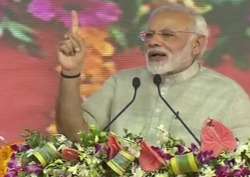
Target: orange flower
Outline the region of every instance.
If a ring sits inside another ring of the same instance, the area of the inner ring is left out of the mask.
[[[102,86],[101,84],[96,83],[94,84],[81,84],[80,87],[80,94],[84,96],[82,97],[88,97],[95,92],[99,90]]]
[[[112,56],[114,52],[114,47],[108,42],[105,40],[108,38],[108,34],[106,31],[99,29],[91,27],[87,27],[89,28],[83,28],[81,31],[81,35],[86,43],[86,45],[92,48],[93,48],[98,51],[101,55],[102,56]]]
[[[87,48],[86,55],[83,68],[84,78],[82,79],[82,83],[80,88],[80,92],[83,97],[87,97],[91,95],[95,92],[100,89],[103,84],[108,78],[109,77],[116,72],[114,64],[112,60],[111,61],[111,57],[114,53],[114,47],[107,41],[108,37],[108,33],[104,30],[96,28],[90,27],[86,27],[88,28],[83,28],[81,31],[81,35],[85,41]]]

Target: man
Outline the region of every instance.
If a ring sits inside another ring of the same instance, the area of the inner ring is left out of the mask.
[[[247,132],[250,127],[250,103],[248,95],[232,80],[201,66],[198,61],[202,56],[205,50],[208,36],[208,31],[205,19],[188,8],[177,5],[168,5],[156,9],[150,16],[148,23],[147,31],[141,33],[140,35],[145,44],[145,56],[147,63],[147,68],[139,68],[121,72],[109,79],[104,86],[102,90],[90,97],[86,102],[82,103],[80,97],[79,89],[80,81],[79,77],[82,66],[82,57],[84,57],[84,43],[80,38],[78,32],[78,21],[76,13],[73,13],[73,18],[72,30],[61,43],[59,49],[59,61],[62,67],[60,93],[58,100],[56,121],[59,131],[74,140],[78,140],[77,132],[82,131],[88,131],[88,124],[93,123],[102,129],[107,125],[132,98],[134,90],[131,84],[133,77],[139,77],[141,81],[141,85],[138,91],[134,104],[116,120],[110,127],[111,130],[119,134],[123,134],[123,129],[126,128],[137,134],[141,133],[150,143],[155,143],[155,137],[158,125],[163,125],[167,131],[176,137],[183,139],[187,143],[194,142],[193,138],[184,128],[159,97],[156,86],[153,83],[154,74],[160,74],[163,80],[161,87],[162,94],[172,107],[179,112],[184,121],[191,129],[198,138],[200,135],[200,131],[204,122],[208,118],[213,118],[222,122],[231,129],[239,139],[245,140],[250,136]]]

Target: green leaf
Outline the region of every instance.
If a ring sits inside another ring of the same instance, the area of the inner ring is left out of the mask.
[[[127,48],[128,46],[128,42],[124,33],[117,27],[112,27],[110,31],[112,38],[114,38],[119,45],[123,48]]]
[[[207,2],[215,3],[213,4],[219,5],[223,5],[225,3],[232,3],[234,5],[239,5],[243,2],[247,0],[210,0]]]
[[[94,126],[91,125],[90,127],[90,131],[88,133],[84,133],[82,131],[80,134],[80,140],[82,144],[86,147],[92,146],[96,144],[105,142],[107,141],[107,137],[108,137],[107,133],[101,131]],[[106,133],[106,137],[105,135]]]
[[[0,36],[2,36],[3,35],[4,27],[3,23],[1,23],[0,26]]]
[[[18,174],[18,177],[27,177],[27,173],[26,172],[22,172]]]
[[[7,28],[13,36],[19,40],[20,40],[27,43],[33,43],[33,40],[31,36],[34,31],[30,28],[22,24],[12,21],[8,21],[5,23],[6,25],[5,29],[6,28]]]
[[[245,31],[245,35],[249,38],[250,38],[250,27],[247,27]]]
[[[40,147],[44,145],[45,143],[46,145],[46,140],[47,142],[46,138],[39,133],[35,131],[27,130],[26,128],[24,135],[23,133],[23,137],[24,137],[27,144],[33,148],[35,148],[39,146]]]

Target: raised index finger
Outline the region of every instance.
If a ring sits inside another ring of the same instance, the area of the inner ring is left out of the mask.
[[[73,34],[76,34],[79,30],[79,20],[77,12],[74,10],[72,12],[72,23],[71,30]]]

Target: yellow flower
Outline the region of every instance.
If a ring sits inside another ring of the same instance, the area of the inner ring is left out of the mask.
[[[183,0],[183,3],[187,6],[194,9],[195,10],[199,13],[206,13],[212,10],[213,6],[212,8],[212,5],[208,4],[205,4],[201,6],[199,6],[193,1],[195,0]]]
[[[8,165],[7,167],[9,160],[10,160],[13,153],[13,151],[10,146],[3,146],[1,147],[0,148],[0,177],[4,177],[7,172],[7,169]]]
[[[212,10],[213,8],[214,7],[210,4],[204,2],[198,3],[198,1],[196,2],[193,0],[156,0],[155,3],[161,5],[159,4],[170,3],[175,3],[182,4],[193,9],[198,13],[202,13],[200,14],[206,13]]]
[[[51,134],[57,134],[58,132],[57,128],[55,123],[51,124],[46,128],[46,131],[50,133]]]

